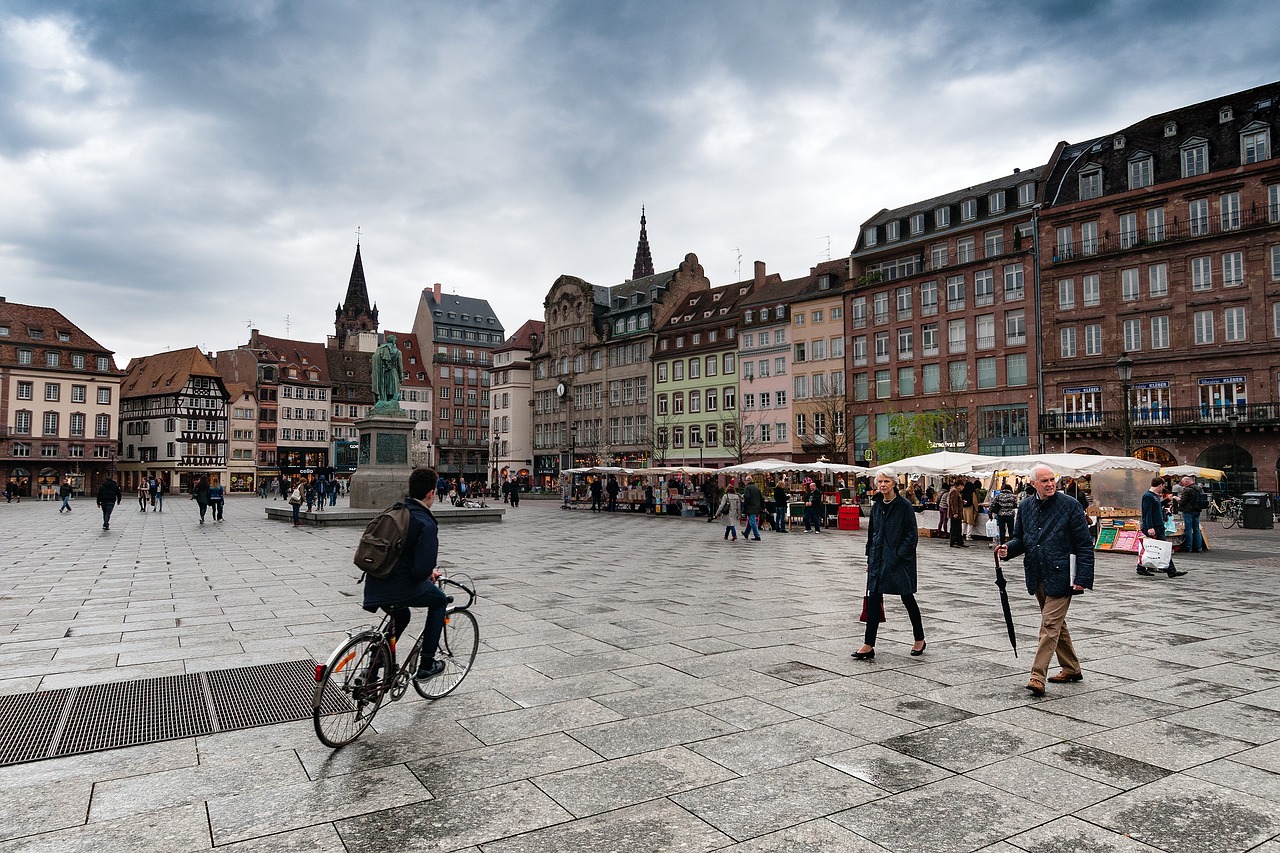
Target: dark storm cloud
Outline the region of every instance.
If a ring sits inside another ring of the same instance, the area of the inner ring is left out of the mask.
[[[656,264],[669,269],[694,250],[719,284],[760,258],[787,277],[848,250],[861,220],[882,209],[1045,162],[1057,140],[1092,137],[1169,108],[1274,79],[1271,40],[1280,13],[1235,3],[922,0],[918,2],[519,2],[75,2],[8,0],[0,13],[0,158],[0,268],[10,300],[42,301],[56,289],[110,329],[97,337],[130,355],[199,343],[225,348],[243,340],[248,319],[268,333],[319,339],[331,328],[330,311],[345,289],[357,225],[364,227],[366,274],[387,326],[409,326],[417,291],[433,282],[493,301],[510,329],[538,313],[548,285],[562,272],[610,285],[630,274],[640,204],[647,204]]]

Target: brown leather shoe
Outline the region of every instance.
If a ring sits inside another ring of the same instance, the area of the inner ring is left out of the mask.
[[[1038,678],[1032,677],[1026,685],[1026,689],[1036,696],[1043,696],[1045,693],[1045,683]]]
[[[1083,674],[1078,672],[1076,673],[1069,673],[1061,671],[1056,674],[1048,677],[1046,681],[1056,684],[1074,682],[1079,682],[1083,680]]]

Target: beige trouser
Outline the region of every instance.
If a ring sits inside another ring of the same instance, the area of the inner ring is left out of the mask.
[[[1068,674],[1076,674],[1081,672],[1080,664],[1074,650],[1066,623],[1066,617],[1072,596],[1052,597],[1045,596],[1043,584],[1038,584],[1035,594],[1042,612],[1042,618],[1037,649],[1032,668],[1032,677],[1043,681],[1046,677],[1049,664],[1056,651],[1059,666]]]

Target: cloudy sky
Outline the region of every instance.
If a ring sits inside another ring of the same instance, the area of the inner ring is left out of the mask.
[[[563,272],[606,286],[630,277],[643,204],[657,270],[672,268],[694,251],[715,285],[749,274],[757,258],[785,277],[802,276],[815,262],[849,253],[860,223],[877,212],[1045,163],[1056,142],[1105,134],[1155,113],[1280,79],[1275,46],[1280,4],[1256,2],[985,0],[609,0],[458,2],[212,0],[0,0],[0,297],[58,308],[126,362],[130,357],[182,346],[228,349],[246,341],[250,322],[264,333],[323,341],[346,287],[359,227],[365,270],[384,328],[409,328],[419,292],[432,284],[490,301],[509,332],[542,312],[542,298]]]

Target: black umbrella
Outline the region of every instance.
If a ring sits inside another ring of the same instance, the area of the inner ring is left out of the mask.
[[[1006,587],[1007,583],[1002,570],[1000,558],[998,552],[995,555],[995,582],[999,590],[1001,604],[1010,643],[1016,658],[1017,656],[1017,645],[1015,629]]]

